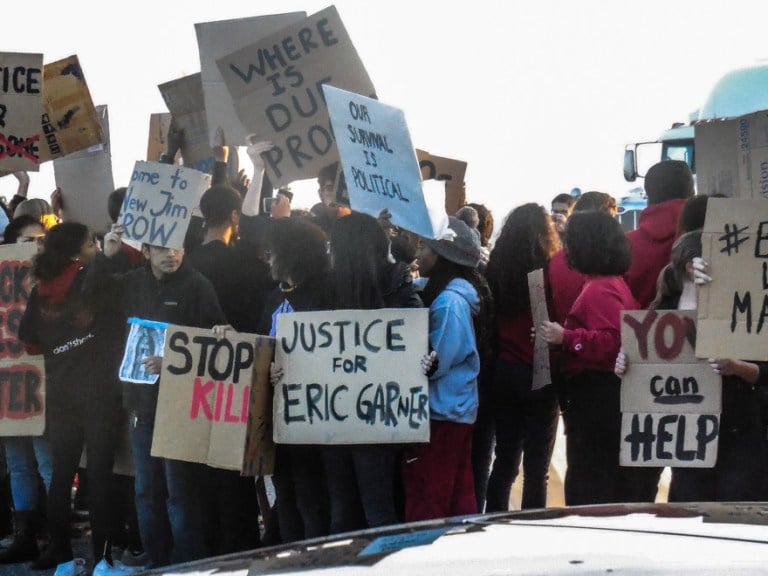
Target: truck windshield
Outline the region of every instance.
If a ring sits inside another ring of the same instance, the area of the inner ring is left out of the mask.
[[[690,166],[691,171],[695,173],[694,144],[694,140],[684,140],[680,141],[669,141],[663,143],[662,154],[661,160],[679,160],[684,161]]]

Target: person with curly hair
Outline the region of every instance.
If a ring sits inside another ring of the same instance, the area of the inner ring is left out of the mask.
[[[496,309],[497,351],[491,397],[496,437],[495,457],[487,488],[487,512],[505,511],[509,509],[510,492],[522,460],[524,476],[522,508],[541,508],[546,506],[548,472],[558,424],[559,410],[555,387],[551,385],[533,391],[533,344],[530,337],[533,322],[528,285],[528,272],[544,268],[547,292],[549,287],[546,271],[550,260],[561,245],[552,220],[542,206],[532,203],[516,208],[508,215],[489,260],[486,277],[493,293]]]

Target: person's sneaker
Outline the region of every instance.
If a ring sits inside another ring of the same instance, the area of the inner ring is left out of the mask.
[[[93,576],[128,576],[140,570],[140,567],[128,566],[119,561],[108,562],[105,558],[103,558],[95,567],[93,571]]]
[[[133,567],[143,567],[147,564],[148,558],[146,552],[127,549],[125,549],[121,557],[121,562],[124,566]]]
[[[84,576],[87,574],[86,563],[85,559],[81,558],[73,558],[75,559],[57,565],[56,569],[53,576]]]

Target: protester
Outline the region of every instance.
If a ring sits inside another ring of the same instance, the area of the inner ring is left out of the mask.
[[[572,212],[576,199],[573,195],[566,193],[560,193],[553,198],[551,202],[551,213],[555,226],[557,232],[562,236],[565,230],[567,222]]]

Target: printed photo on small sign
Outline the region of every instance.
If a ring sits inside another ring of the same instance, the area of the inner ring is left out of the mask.
[[[285,371],[274,392],[274,437],[277,444],[351,444],[427,442],[429,438],[429,412],[428,381],[421,369],[420,360],[428,352],[428,309],[382,309],[365,311],[351,310],[278,314],[275,363]]]
[[[231,96],[216,63],[217,60],[251,45],[267,37],[288,26],[306,19],[306,12],[287,13],[201,23],[195,24],[201,67],[201,77],[207,123],[212,128],[209,132],[209,145],[213,146],[216,126],[223,129],[228,145],[243,146],[249,132],[245,129],[237,116]]]
[[[78,57],[74,55],[67,58],[45,65],[44,72],[42,127],[43,141],[40,147],[40,158],[41,162],[64,156],[104,142],[104,136]]]
[[[544,322],[549,320],[546,298],[543,269],[537,269],[527,274],[531,310],[534,326],[538,327]],[[540,334],[540,330],[536,330],[534,344],[533,375],[532,390],[538,390],[552,383],[549,352],[549,345]]]
[[[176,249],[183,249],[183,243],[193,210],[198,207],[200,197],[210,186],[211,176],[193,169],[154,162],[137,161],[134,168],[118,221],[124,228],[124,238],[134,242]]]
[[[702,257],[709,265],[713,282],[700,286],[698,298],[698,336],[696,346],[696,356],[704,358],[736,358],[755,361],[768,361],[768,347],[766,343],[768,328],[768,203],[764,199],[709,198],[702,238]]]
[[[697,337],[695,311],[659,310],[627,311],[622,313],[622,348],[627,357],[628,369],[622,380],[621,391],[622,430],[621,434],[620,465],[627,466],[712,467],[716,464],[722,396],[721,377],[712,370],[706,360],[696,358],[694,351]]]
[[[178,129],[183,131],[181,153],[184,165],[206,173],[212,173],[215,160],[209,142],[208,131],[200,73],[196,73],[158,86],[175,124]]]
[[[31,242],[0,246],[0,275],[3,279],[0,302],[0,436],[41,436],[45,429],[45,377],[43,355],[27,355],[23,344],[18,338],[18,327],[32,289],[32,259],[37,252],[37,243]]]
[[[321,87],[326,84],[369,96],[375,94],[374,88],[335,7],[330,7],[216,61],[234,103],[235,110],[243,126],[259,140],[274,142],[275,148],[263,154],[267,175],[274,188],[282,187],[293,181],[317,177],[321,168],[339,159],[337,154]]]
[[[217,339],[210,330],[171,325],[166,332],[165,349],[151,454],[156,456],[206,464],[214,467],[240,471],[251,466],[260,473],[267,472],[265,446],[255,447],[252,442],[259,439],[258,428],[265,433],[265,413],[254,415],[249,411],[255,406],[254,387],[270,390],[269,368],[274,342],[272,338],[250,334],[234,333],[224,339]],[[261,402],[263,412],[269,412],[268,404]],[[246,460],[246,449],[253,452]]]
[[[352,209],[372,215],[376,217],[385,209],[389,210],[393,224],[430,239],[435,237],[423,192],[421,173],[402,110],[363,96],[326,85],[323,88],[343,168]]]
[[[467,162],[432,155],[428,152],[416,148],[417,157],[423,180],[441,180],[446,182],[445,189],[445,209],[448,214],[455,214],[460,208],[466,204],[466,197],[464,181],[467,166]]]
[[[148,374],[142,361],[146,358],[154,356],[163,356],[166,329],[168,325],[164,323],[132,317],[127,320],[130,327],[121,364],[119,370],[119,377],[121,381],[138,384],[155,384],[160,377],[156,374]]]
[[[43,109],[42,93],[43,89],[43,55],[36,54],[0,52],[0,171],[38,171],[41,158],[41,116]]]

